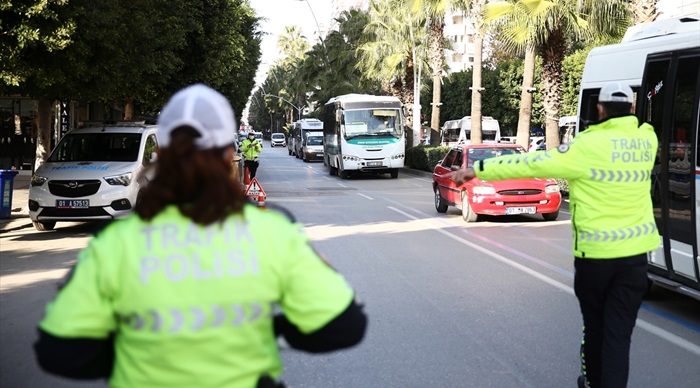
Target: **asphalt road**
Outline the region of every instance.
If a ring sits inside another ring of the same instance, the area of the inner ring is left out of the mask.
[[[474,224],[465,224],[458,210],[451,207],[447,214],[435,213],[429,175],[401,173],[397,180],[387,175],[356,177],[345,180],[330,175],[322,163],[307,163],[288,155],[286,147],[271,148],[266,140],[257,177],[267,194],[268,207],[284,206],[303,224],[314,245],[353,285],[359,298],[364,301],[371,322],[364,342],[354,349],[321,355],[309,355],[289,349],[281,350],[286,367],[284,381],[291,387],[573,387],[579,372],[578,349],[581,337],[581,318],[572,288],[573,276],[569,214],[564,208],[558,221],[546,222],[539,216],[493,217]],[[36,324],[42,315],[45,303],[53,297],[56,282],[73,262],[76,252],[86,244],[90,226],[59,223],[57,231],[40,233],[29,229],[0,234],[0,387],[71,387],[79,384],[47,376],[36,367],[31,350]],[[700,302],[661,290],[643,305],[633,338],[629,387],[700,387]],[[89,383],[84,386],[104,386],[104,383]]]

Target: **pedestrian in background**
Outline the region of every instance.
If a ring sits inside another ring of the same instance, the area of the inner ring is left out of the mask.
[[[248,177],[252,180],[256,176],[256,172],[259,166],[259,154],[262,150],[262,144],[256,140],[253,132],[250,132],[247,137],[241,144],[241,150],[243,154],[244,160],[244,167],[248,169],[250,176]]]
[[[583,317],[584,333],[581,349],[582,374],[578,379],[578,387],[609,388],[626,387],[628,379],[631,337],[642,299],[648,288],[647,273],[648,254],[660,246],[660,238],[656,227],[651,198],[651,173],[657,154],[658,140],[652,126],[646,123],[640,125],[633,111],[633,92],[629,86],[614,81],[601,88],[597,106],[599,121],[591,125],[571,142],[544,153],[504,156],[477,162],[474,167],[449,173],[457,185],[475,177],[488,181],[515,178],[557,177],[567,179],[569,187],[575,273],[574,287]]]
[[[157,137],[161,147],[154,178],[143,190],[132,215],[105,226],[78,255],[78,263],[39,324],[39,338],[34,348],[41,367],[48,372],[77,379],[109,378],[111,387],[282,387],[277,379],[283,371],[275,335],[282,335],[292,347],[311,352],[325,352],[353,346],[363,339],[367,319],[347,282],[315,253],[299,227],[277,212],[261,210],[247,203],[242,185],[230,179],[235,126],[234,113],[224,96],[204,85],[193,85],[175,94],[161,112]],[[269,236],[275,236],[275,244],[269,244]]]

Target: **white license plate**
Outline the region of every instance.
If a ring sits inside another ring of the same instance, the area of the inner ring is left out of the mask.
[[[321,154],[316,154],[317,157],[323,157],[323,156],[322,152]]]
[[[382,162],[380,161],[377,161],[373,162],[367,162],[367,166],[371,167],[374,166],[382,166]]]
[[[71,209],[80,209],[89,208],[89,200],[85,199],[81,199],[83,200],[56,200],[56,208]]]
[[[535,214],[536,212],[536,207],[532,206],[528,207],[507,207],[506,210],[506,214],[512,215],[517,214]]]

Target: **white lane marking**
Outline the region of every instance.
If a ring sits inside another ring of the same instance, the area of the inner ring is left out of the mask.
[[[355,193],[360,196],[361,196],[370,200],[374,200],[374,198],[373,198],[361,193]]]
[[[328,180],[332,180],[332,179],[326,176],[323,176],[324,179]]]
[[[575,297],[574,289],[549,277],[520,264],[487,249],[448,232],[430,225],[425,219],[420,219],[412,215],[388,205],[388,208],[413,220],[418,221],[427,225],[432,229],[475,250],[479,251],[505,264],[515,268],[544,282],[553,286]],[[694,344],[678,336],[650,323],[638,318],[636,322],[636,326],[642,329],[684,349],[700,357],[700,346]]]
[[[337,183],[338,185],[344,188],[348,188],[350,186],[345,185],[342,183]]]

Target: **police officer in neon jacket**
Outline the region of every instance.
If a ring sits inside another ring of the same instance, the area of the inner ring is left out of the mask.
[[[230,159],[236,128],[234,113],[224,96],[202,84],[187,87],[174,95],[160,114],[157,137],[161,148],[154,179],[144,189],[132,215],[112,223],[97,234],[79,254],[77,264],[39,325],[39,339],[34,348],[42,369],[63,376],[80,379],[108,378],[112,387],[282,387],[277,378],[283,373],[275,336],[282,335],[292,347],[310,352],[325,352],[353,346],[361,341],[368,321],[349,284],[314,252],[299,226],[278,212],[261,210],[247,203],[241,184],[232,180]],[[276,244],[269,244],[270,235],[276,236]]]
[[[497,180],[522,177],[555,177],[567,179],[569,186],[575,272],[574,287],[584,321],[584,336],[581,348],[582,374],[578,379],[579,387],[625,387],[628,379],[631,336],[643,296],[647,289],[647,255],[661,244],[655,221],[650,193],[651,185],[650,178],[658,147],[658,140],[652,126],[646,123],[640,125],[633,113],[633,92],[629,86],[616,82],[606,84],[601,90],[597,107],[600,120],[581,133],[570,143],[560,145],[557,149],[541,153],[493,158],[476,163],[474,167],[449,173],[456,184],[460,184],[476,176],[483,180]]]

